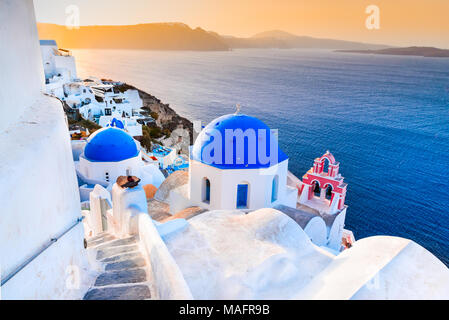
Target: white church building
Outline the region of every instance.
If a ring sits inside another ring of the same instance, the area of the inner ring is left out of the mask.
[[[96,183],[105,186],[112,186],[119,176],[136,176],[140,178],[142,185],[151,184],[158,188],[165,178],[163,174],[155,164],[143,162],[140,147],[136,140],[128,133],[121,128],[117,127],[113,125],[95,131],[88,139],[83,151],[79,156],[79,160],[75,162],[76,169],[78,177],[83,183],[80,187],[81,200],[85,201],[89,199],[89,195]]]
[[[170,207],[172,212],[181,209],[181,206],[199,206],[209,210],[228,209],[238,209],[244,211],[252,211],[257,209],[284,205],[290,207],[296,207],[297,189],[287,185],[288,163],[288,158],[278,146],[276,135],[267,125],[257,118],[237,113],[222,116],[209,123],[200,133],[191,149],[189,164],[189,184],[182,190],[174,190]]]
[[[246,213],[263,208],[273,208],[286,214],[302,227],[313,243],[334,252],[343,251],[342,238],[347,235],[352,236],[352,232],[344,229],[346,210],[344,199],[340,197],[341,190],[336,187],[333,191],[335,200],[340,199],[338,208],[329,205],[329,200],[315,197],[309,188],[307,179],[299,180],[288,170],[288,156],[279,148],[276,131],[272,130],[262,121],[254,117],[238,113],[220,116],[208,124],[199,134],[190,151],[188,183],[169,190],[168,202],[171,215],[191,207],[198,207],[208,210],[238,210]],[[307,192],[309,201],[302,201],[301,195]],[[329,179],[326,172],[326,176],[317,175],[314,179]]]

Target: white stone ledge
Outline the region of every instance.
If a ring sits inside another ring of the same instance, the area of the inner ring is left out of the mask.
[[[156,227],[150,217],[147,213],[141,213],[133,217],[134,223],[137,227],[137,230],[146,259],[150,262],[152,273],[159,299],[180,300],[192,300],[193,296],[185,280],[179,267],[160,236]]]

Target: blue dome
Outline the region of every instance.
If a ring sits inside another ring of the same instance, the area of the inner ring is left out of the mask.
[[[103,162],[116,162],[135,157],[140,153],[133,138],[123,130],[112,127],[107,128],[104,128],[97,131],[89,138],[84,150],[84,157],[90,161]]]
[[[107,127],[116,127],[122,129],[124,129],[124,125],[122,121],[118,120],[115,118],[114,118],[109,122],[111,123],[107,124]]]
[[[288,158],[279,147],[276,139],[268,126],[257,118],[241,114],[225,115],[214,120],[203,129],[197,138],[191,152],[191,159],[222,169],[250,169],[267,168],[288,159]],[[246,133],[245,137],[241,134]],[[236,138],[237,134],[240,138]]]

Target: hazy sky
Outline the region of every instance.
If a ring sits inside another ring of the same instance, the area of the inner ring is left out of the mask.
[[[38,22],[65,24],[67,16],[66,9],[69,5],[76,5],[79,9],[80,25],[120,25],[157,22],[183,22],[194,28],[198,26],[224,35],[249,36],[259,32],[276,29],[287,31],[299,35],[303,35],[397,45],[429,45],[449,48],[449,0],[280,0],[56,0],[34,0]],[[379,6],[380,29],[368,30],[365,25],[368,14],[364,12],[369,5]]]

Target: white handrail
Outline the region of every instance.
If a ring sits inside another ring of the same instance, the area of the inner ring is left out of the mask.
[[[36,252],[30,257],[27,259],[21,264],[14,269],[14,270],[1,280],[1,287],[5,284],[12,278],[22,270],[35,259],[47,249],[56,242],[77,225],[84,219],[84,215],[75,221],[76,222],[57,236],[52,238],[45,244]]]

